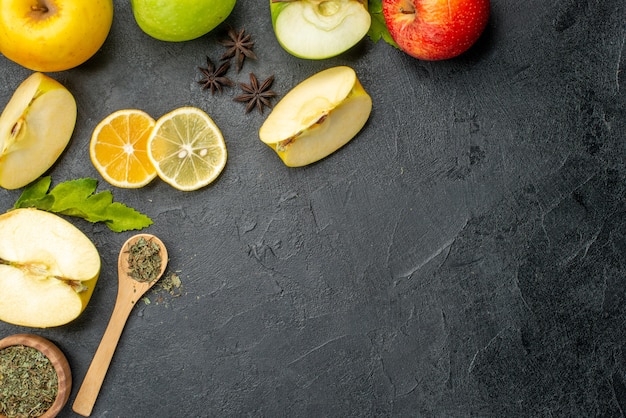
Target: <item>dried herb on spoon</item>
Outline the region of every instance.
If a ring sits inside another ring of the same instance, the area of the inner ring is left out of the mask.
[[[128,254],[128,260],[129,276],[135,280],[141,282],[151,282],[159,276],[162,260],[160,253],[160,247],[156,242],[140,237],[134,244],[129,247]]]

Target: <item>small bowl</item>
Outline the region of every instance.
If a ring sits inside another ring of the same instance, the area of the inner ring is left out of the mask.
[[[47,411],[38,418],[52,418],[56,417],[66,404],[70,394],[72,383],[71,370],[68,362],[62,351],[52,342],[40,336],[32,334],[15,334],[0,340],[0,350],[12,346],[20,345],[34,348],[39,351],[47,357],[53,366],[57,374],[58,380],[58,390],[56,399]],[[3,414],[0,418],[6,418]]]

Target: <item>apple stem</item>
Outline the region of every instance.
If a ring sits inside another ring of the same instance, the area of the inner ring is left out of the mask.
[[[31,11],[36,12],[46,13],[48,12],[48,8],[44,5],[38,5],[34,6],[31,6]]]
[[[404,1],[399,4],[398,3],[399,9],[398,11],[402,14],[415,14],[416,12],[415,4],[413,2],[409,1]]]

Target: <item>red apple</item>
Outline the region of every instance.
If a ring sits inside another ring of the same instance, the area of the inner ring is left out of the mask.
[[[393,39],[404,52],[416,58],[424,60],[441,60],[456,57],[471,47],[479,37],[486,26],[489,17],[490,5],[490,0],[382,0],[382,9],[387,27]]]

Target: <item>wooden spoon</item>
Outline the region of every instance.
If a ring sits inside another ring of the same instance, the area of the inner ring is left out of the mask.
[[[117,297],[113,312],[100,344],[74,401],[73,406],[74,412],[88,417],[91,413],[105,376],[126,322],[134,305],[139,301],[143,294],[155,284],[165,271],[168,258],[166,247],[157,237],[149,234],[138,234],[127,240],[122,247],[118,260],[118,272],[119,284]],[[143,282],[133,279],[129,274],[129,248],[141,238],[154,242],[160,246],[161,265],[160,270],[155,279],[150,282]]]

